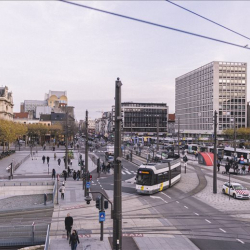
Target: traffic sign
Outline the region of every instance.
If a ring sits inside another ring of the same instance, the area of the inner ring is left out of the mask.
[[[90,182],[86,182],[86,188],[90,188]]]
[[[105,212],[99,212],[99,222],[104,222],[105,220]]]

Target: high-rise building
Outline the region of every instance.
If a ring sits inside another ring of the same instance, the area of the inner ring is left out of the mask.
[[[202,135],[206,136],[213,134],[213,119],[214,111],[218,111],[218,125],[217,129],[219,135],[224,130],[234,127],[234,119],[237,128],[246,127],[247,125],[247,71],[247,63],[237,62],[224,62],[214,61],[176,78],[175,87],[175,104],[176,120],[180,119],[180,133],[191,136],[194,135]]]

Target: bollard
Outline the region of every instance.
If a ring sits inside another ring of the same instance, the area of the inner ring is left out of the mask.
[[[44,205],[46,205],[47,199],[47,194],[44,193]]]

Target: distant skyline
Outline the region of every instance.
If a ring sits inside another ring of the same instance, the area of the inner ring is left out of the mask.
[[[0,6],[0,86],[8,86],[9,90],[13,92],[14,105],[14,112],[20,112],[20,103],[26,100],[44,100],[44,94],[51,90],[67,91],[69,105],[74,106],[77,120],[85,119],[85,110],[89,110],[89,117],[93,119],[101,116],[100,111],[111,111],[111,107],[114,103],[115,89],[115,81],[118,76],[123,83],[122,90],[122,101],[168,103],[170,113],[175,113],[175,78],[208,63],[215,61],[246,62],[250,66],[250,51],[168,30],[163,29],[66,4],[59,1],[1,1]],[[76,1],[78,3],[188,31],[243,45],[250,45],[250,41],[195,16],[164,1]],[[246,1],[178,1],[177,3],[247,36],[250,36],[249,26],[250,22],[250,2]],[[250,100],[250,89],[248,89],[248,100]]]

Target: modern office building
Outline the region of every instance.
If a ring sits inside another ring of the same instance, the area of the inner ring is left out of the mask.
[[[122,123],[122,131],[128,134],[149,135],[153,135],[157,133],[157,118],[159,121],[159,135],[167,134],[168,111],[168,107],[166,103],[142,103],[126,102],[121,103]],[[115,108],[116,107],[112,106],[112,116],[114,122],[115,112]],[[114,123],[113,126],[114,128]]]
[[[47,101],[43,100],[25,100],[23,104],[23,106],[21,106],[21,111],[23,108],[24,113],[25,112],[33,111],[35,115],[36,109],[37,107],[42,106],[47,106]]]
[[[218,112],[218,123],[217,130],[220,135],[222,131],[234,127],[234,117],[237,128],[246,127],[247,123],[247,63],[237,62],[223,62],[215,61],[198,68],[177,78],[175,84],[175,108],[176,120],[180,119],[180,133],[189,136],[197,135],[207,137],[213,133],[213,119],[214,111]]]

